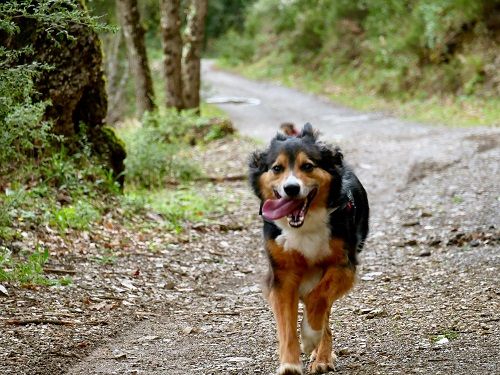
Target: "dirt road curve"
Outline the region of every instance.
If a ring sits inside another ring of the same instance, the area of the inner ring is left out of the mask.
[[[335,374],[500,374],[500,254],[499,250],[500,174],[500,133],[498,129],[455,129],[423,126],[376,114],[357,113],[312,96],[267,83],[255,83],[233,75],[217,71],[206,65],[204,70],[205,96],[220,102],[223,95],[233,97],[231,104],[220,104],[230,115],[242,134],[267,140],[274,134],[280,121],[292,121],[298,124],[308,121],[321,130],[324,138],[342,146],[346,158],[354,167],[368,191],[372,207],[371,234],[361,258],[358,283],[353,292],[335,305],[332,314],[332,328],[338,359]],[[259,279],[265,268],[265,259],[261,252],[260,228],[256,202],[246,191],[245,183],[234,183],[231,188],[241,193],[241,205],[233,216],[238,228],[219,233],[207,232],[193,243],[183,245],[176,260],[186,271],[197,270],[197,276],[176,290],[177,294],[161,306],[157,315],[135,326],[125,328],[123,334],[114,338],[68,371],[72,374],[273,374],[277,366],[276,343],[273,318],[259,292]],[[244,169],[247,150],[254,146],[239,140],[230,150],[222,148],[218,163],[237,162],[237,169]],[[207,253],[219,255],[216,262],[204,268]],[[235,103],[251,98],[251,104]]]

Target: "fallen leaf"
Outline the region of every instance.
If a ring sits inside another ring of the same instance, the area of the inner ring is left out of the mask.
[[[9,294],[6,288],[1,284],[0,285],[0,293],[6,296],[10,295]]]

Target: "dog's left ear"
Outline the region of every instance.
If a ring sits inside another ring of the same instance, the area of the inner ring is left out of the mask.
[[[334,174],[337,168],[343,167],[343,155],[339,147],[334,147],[322,142],[318,145],[320,146],[321,159],[320,159],[323,165],[322,168],[328,171],[329,173]]]

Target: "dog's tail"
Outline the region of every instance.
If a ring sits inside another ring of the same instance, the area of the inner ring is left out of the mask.
[[[299,135],[299,131],[296,128],[294,124],[294,123],[289,122],[285,122],[280,125],[280,131],[287,136],[291,137],[295,137]]]

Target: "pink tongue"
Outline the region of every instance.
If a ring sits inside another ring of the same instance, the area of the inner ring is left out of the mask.
[[[269,199],[265,201],[262,208],[263,216],[268,219],[275,220],[286,216],[297,210],[303,206],[304,200],[292,200],[284,198],[278,199]]]

